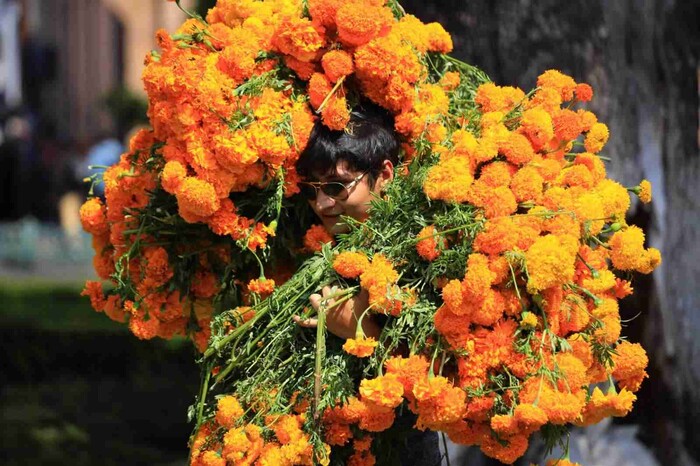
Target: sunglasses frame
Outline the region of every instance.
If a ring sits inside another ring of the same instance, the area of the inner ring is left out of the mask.
[[[337,201],[342,201],[347,200],[350,195],[352,189],[370,172],[364,172],[345,184],[339,181],[325,182],[299,182],[303,185],[308,185],[314,188],[315,192],[314,197],[304,196],[307,200],[315,200],[318,196],[319,189],[327,196]],[[344,188],[339,194],[345,193],[345,196],[333,195],[326,192],[323,188],[328,185],[340,185]]]

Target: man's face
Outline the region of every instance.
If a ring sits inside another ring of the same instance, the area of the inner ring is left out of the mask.
[[[382,178],[371,187],[368,181],[368,177],[366,174],[348,190],[348,197],[342,200],[331,197],[318,188],[316,199],[308,200],[311,207],[321,220],[324,227],[331,235],[348,232],[349,226],[341,219],[341,215],[350,217],[361,222],[367,219],[370,202],[380,191],[383,185]],[[346,162],[340,161],[336,167],[335,173],[324,175],[319,175],[315,181],[324,182],[339,182],[348,185],[364,173],[349,169]]]

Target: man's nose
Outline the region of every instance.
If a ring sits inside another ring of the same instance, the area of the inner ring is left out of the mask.
[[[319,189],[317,195],[315,202],[318,210],[322,211],[326,209],[331,208],[335,205],[336,201],[335,199],[329,196]]]

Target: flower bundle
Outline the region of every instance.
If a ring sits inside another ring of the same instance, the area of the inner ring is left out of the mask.
[[[661,261],[658,250],[644,247],[644,232],[624,222],[632,191],[645,203],[652,199],[648,181],[629,189],[607,178],[602,150],[609,136],[607,127],[582,106],[593,98],[591,87],[551,69],[541,75],[533,92],[494,85],[478,70],[448,56],[452,40],[439,24],[424,24],[394,3],[381,0],[220,0],[205,18],[191,18],[172,36],[157,34],[162,52],[149,57],[144,75],[153,130],[140,132],[119,164],[105,172],[106,202],[91,198],[80,211],[84,227],[95,236],[97,274],[115,284],[106,294],[98,281],[85,287],[96,309],[128,324],[142,338],[190,332],[202,351],[202,389],[190,415],[197,422],[191,443],[192,465],[385,464],[393,459],[398,417],[413,412],[416,428],[446,432],[456,443],[480,446],[485,454],[510,464],[526,451],[530,436],[539,431],[550,444],[565,435],[567,425],[589,425],[607,417],[627,415],[646,372],[647,358],[643,348],[622,338],[618,301],[631,293],[630,272],[650,273]],[[333,240],[318,225],[309,229],[302,249],[316,252],[285,284],[264,278],[263,261],[289,263],[289,248],[276,248],[278,237],[303,225],[287,207],[297,189],[294,164],[317,118],[331,129],[345,129],[353,106],[364,97],[391,111],[404,142],[404,162],[383,198],[376,198],[366,223],[348,221],[351,230]],[[359,324],[356,338],[345,341],[325,336],[324,314],[359,292],[368,293],[370,313],[384,320],[380,339],[366,338]],[[308,295],[329,284],[341,285],[332,300],[322,301],[316,333],[293,324],[292,315],[310,315]]]

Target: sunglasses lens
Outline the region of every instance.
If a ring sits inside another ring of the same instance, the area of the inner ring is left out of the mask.
[[[309,200],[312,200],[316,198],[317,192],[316,188],[312,185],[304,183],[300,183],[299,186],[300,190],[300,194],[305,198]]]
[[[347,190],[345,186],[341,183],[329,182],[331,183],[325,183],[320,186],[320,188],[327,196],[338,199],[342,200],[347,197]]]

